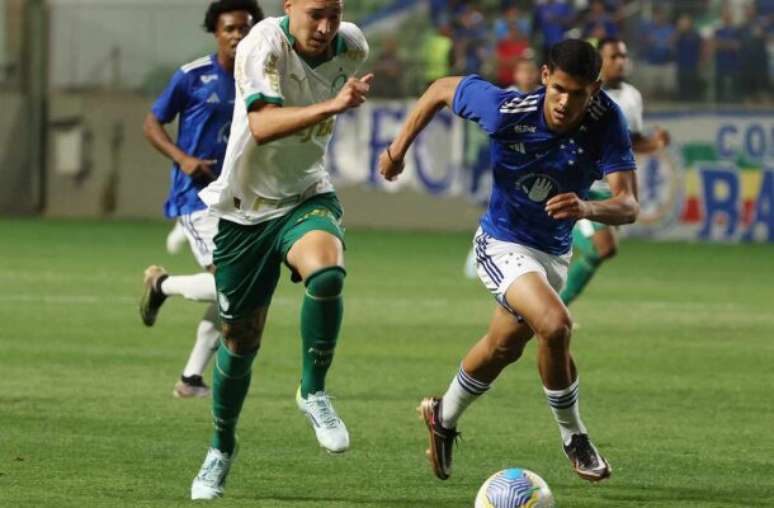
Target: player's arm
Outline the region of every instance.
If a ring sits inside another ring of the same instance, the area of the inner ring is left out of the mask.
[[[257,144],[263,144],[295,134],[349,109],[358,107],[366,100],[374,74],[369,74],[361,78],[350,77],[335,98],[322,102],[303,107],[286,107],[260,101],[252,103],[248,116],[250,131]]]
[[[634,108],[628,117],[629,137],[634,152],[642,154],[650,154],[661,150],[670,144],[670,136],[667,130],[656,128],[651,135],[644,135],[644,128],[643,111],[644,107],[642,97],[639,91],[632,87],[631,89],[633,94]]]
[[[618,225],[634,223],[639,212],[635,171],[631,170],[619,171],[608,174],[606,178],[613,195],[610,199],[599,201],[583,201],[574,193],[567,193],[559,194],[547,201],[545,209],[549,216],[557,220],[570,220],[588,219],[592,221],[610,225]]]
[[[399,133],[388,148],[381,155],[379,161],[380,172],[388,181],[392,181],[402,172],[404,165],[404,159],[409,148],[418,135],[429,123],[438,111],[446,106],[451,108],[458,85],[462,81],[463,77],[447,77],[435,81],[420,98],[410,113],[408,118],[404,123]]]
[[[632,147],[635,153],[646,154],[650,154],[661,150],[670,144],[671,138],[667,130],[656,128],[652,135],[646,136],[641,133],[632,133],[631,136]]]
[[[211,180],[215,178],[212,167],[218,161],[200,159],[189,155],[182,150],[174,143],[163,125],[153,112],[149,112],[145,118],[143,126],[144,135],[151,145],[161,153],[177,163],[183,172],[194,177],[200,177]]]

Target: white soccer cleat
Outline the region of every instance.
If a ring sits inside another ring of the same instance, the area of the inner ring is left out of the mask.
[[[166,249],[169,254],[178,254],[181,250],[188,242],[185,231],[180,222],[176,221],[173,228],[168,234],[166,238]]]
[[[329,395],[322,391],[308,395],[306,399],[302,398],[299,386],[296,396],[296,401],[299,409],[305,414],[312,424],[318,441],[321,447],[332,453],[340,453],[349,449],[350,441],[348,430],[333,408]]]
[[[228,454],[214,448],[209,448],[205,459],[197,475],[193,481],[191,488],[191,500],[212,500],[223,496],[226,479],[236,453]]]

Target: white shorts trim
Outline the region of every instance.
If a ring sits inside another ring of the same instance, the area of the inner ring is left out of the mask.
[[[509,288],[515,280],[525,274],[535,272],[541,274],[556,292],[560,292],[566,283],[572,252],[559,256],[552,255],[539,250],[516,243],[500,241],[492,237],[479,228],[474,237],[474,247],[476,255],[476,267],[479,278],[484,285],[495,297],[500,304],[515,315],[514,310],[508,305],[505,296]]]
[[[178,223],[182,226],[192,252],[197,262],[203,268],[213,265],[214,238],[218,230],[218,217],[211,214],[206,209],[186,215],[181,215],[178,219]]]

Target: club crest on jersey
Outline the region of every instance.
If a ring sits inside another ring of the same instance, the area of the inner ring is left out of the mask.
[[[540,203],[544,202],[550,197],[557,194],[560,188],[558,181],[547,175],[539,173],[531,173],[520,178],[516,182],[516,187],[524,192],[531,201]]]
[[[331,88],[332,92],[337,93],[344,85],[347,81],[347,75],[343,74],[340,74],[333,80]]]

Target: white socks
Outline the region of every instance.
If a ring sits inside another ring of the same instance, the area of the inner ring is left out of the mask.
[[[187,363],[183,372],[183,377],[197,376],[201,376],[206,368],[209,361],[212,356],[217,349],[220,332],[214,323],[206,320],[201,320],[198,325],[196,342],[191,352]]]
[[[562,390],[550,390],[544,387],[544,391],[548,402],[556,421],[559,426],[562,440],[565,445],[569,444],[573,434],[586,434],[587,430],[580,418],[579,409],[579,378],[568,387]]]
[[[170,275],[161,283],[161,291],[168,296],[182,296],[187,299],[197,301],[216,302],[216,291],[214,275],[208,272],[193,275],[179,276]]]
[[[481,395],[489,389],[490,385],[473,378],[460,367],[459,371],[451,383],[447,391],[443,397],[441,405],[441,423],[444,428],[451,429],[455,428],[458,420],[467,407]]]

